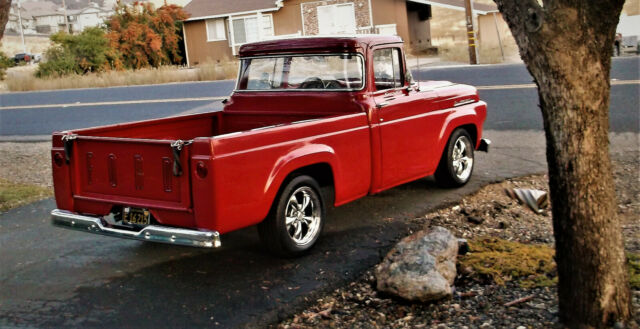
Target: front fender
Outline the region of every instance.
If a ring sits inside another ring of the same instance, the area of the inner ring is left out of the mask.
[[[447,116],[439,134],[437,145],[440,145],[440,154],[444,149],[449,138],[449,137],[456,128],[463,126],[473,125],[476,129],[477,135],[471,137],[475,137],[475,148],[478,147],[482,134],[482,129],[484,121],[486,117],[486,103],[479,101],[481,102],[474,103],[459,107],[452,111],[449,116]]]

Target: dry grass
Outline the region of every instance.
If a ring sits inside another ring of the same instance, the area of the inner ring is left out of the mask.
[[[0,212],[2,212],[39,200],[49,197],[53,195],[52,189],[36,185],[15,183],[0,179]]]
[[[515,62],[521,60],[515,42],[505,42],[503,45],[504,57],[499,47],[480,47],[478,50],[478,60],[479,64],[494,64],[508,62]],[[447,43],[441,44],[438,48],[439,55],[442,61],[469,63],[468,45],[465,43],[457,43]]]
[[[502,285],[506,281],[516,280],[522,287],[543,286],[550,286],[555,284],[557,280],[555,272],[554,250],[552,246],[544,245],[526,244],[494,238],[485,238],[469,241],[470,252],[459,259],[460,266],[472,269],[472,274],[482,279],[489,279],[494,282]]]
[[[237,62],[216,63],[209,61],[190,69],[174,66],[167,66],[155,69],[148,69],[120,71],[81,75],[75,75],[41,79],[34,76],[32,70],[9,70],[5,81],[7,91],[24,91],[45,90],[102,87],[154,84],[177,82],[218,80],[235,78],[237,73]]]

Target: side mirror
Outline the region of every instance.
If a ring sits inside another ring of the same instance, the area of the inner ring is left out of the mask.
[[[411,72],[409,71],[408,70],[405,74],[405,81],[409,82],[409,84],[406,88],[407,91],[415,90],[416,91],[420,91],[419,86],[419,84],[414,80]]]

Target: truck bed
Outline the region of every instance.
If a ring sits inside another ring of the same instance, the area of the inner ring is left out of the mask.
[[[314,125],[313,119],[330,118],[336,114],[324,113],[288,113],[222,112],[224,111],[159,119],[54,133],[52,153],[55,190],[58,208],[85,214],[104,216],[113,213],[126,206],[148,209],[159,224],[182,227],[211,227],[212,223],[205,224],[197,222],[193,193],[208,194],[207,190],[194,192],[200,181],[195,175],[195,168],[199,162],[207,163],[210,169],[213,165],[214,153],[218,156],[231,152],[226,141],[229,137],[236,141],[233,145],[251,149],[250,143],[265,143],[276,135],[282,134],[283,129],[289,131],[288,124],[295,126]],[[178,139],[194,145],[184,146],[177,154],[172,146]],[[317,133],[312,129],[294,129],[309,137]],[[334,124],[317,122],[324,127],[322,131],[331,131]],[[182,171],[177,174],[175,167],[177,161]],[[241,132],[253,132],[242,138]],[[365,119],[360,125],[366,125],[366,115],[362,114]],[[207,179],[211,180],[214,173],[210,172]],[[64,164],[68,155],[68,166]]]

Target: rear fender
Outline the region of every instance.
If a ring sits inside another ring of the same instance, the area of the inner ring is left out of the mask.
[[[294,150],[283,156],[278,160],[273,169],[265,186],[265,196],[270,200],[269,204],[272,204],[281,186],[285,183],[285,179],[293,172],[301,168],[322,163],[326,163],[330,166],[334,176],[334,187],[337,193],[340,180],[340,173],[336,170],[337,166],[337,157],[334,150],[329,145],[315,144],[309,144]]]

